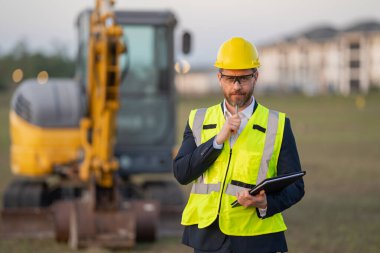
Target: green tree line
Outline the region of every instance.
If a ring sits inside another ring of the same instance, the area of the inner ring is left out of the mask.
[[[75,69],[75,61],[69,57],[64,48],[57,48],[53,52],[48,54],[40,51],[33,52],[29,50],[26,41],[20,41],[9,52],[0,55],[0,89],[5,89],[16,83],[15,82],[12,77],[13,72],[17,69],[21,69],[23,74],[22,80],[30,78],[36,78],[41,71],[47,71],[50,77],[73,77]]]

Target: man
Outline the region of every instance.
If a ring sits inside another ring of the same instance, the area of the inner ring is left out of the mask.
[[[242,38],[235,37],[223,43],[219,49],[215,66],[220,69],[217,75],[225,99],[221,104],[191,111],[186,127],[182,144],[173,164],[174,175],[181,184],[193,183],[189,199],[182,216],[182,223],[185,227],[183,237],[183,243],[193,248],[196,253],[208,252],[229,253],[262,253],[287,252],[287,246],[284,234],[286,229],[281,212],[298,202],[304,196],[304,185],[302,179],[274,194],[267,194],[263,191],[252,197],[247,191],[266,178],[293,172],[300,172],[301,168],[297,150],[289,119],[282,113],[270,110],[258,103],[252,95],[259,75],[258,68],[260,64],[256,48],[249,42]],[[231,203],[237,200],[241,206],[232,208]]]

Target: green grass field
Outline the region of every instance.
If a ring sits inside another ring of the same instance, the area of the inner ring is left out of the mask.
[[[364,97],[366,105],[360,109],[356,106],[357,96],[341,97],[330,96],[320,97],[307,97],[295,95],[285,96],[258,96],[257,100],[264,105],[273,109],[285,112],[291,120],[298,147],[302,165],[307,172],[305,179],[306,193],[304,199],[298,204],[283,213],[288,227],[287,236],[289,251],[293,253],[313,252],[380,253],[380,93],[374,93]],[[1,124],[0,133],[0,192],[10,176],[8,157],[8,113],[9,93],[0,95],[0,120]],[[20,240],[18,241],[0,241],[0,252],[72,252],[64,245],[55,244],[52,240]],[[180,98],[178,106],[178,140],[180,141],[190,108],[203,107],[215,103],[221,99],[213,96],[213,98]],[[147,244],[139,246],[131,252],[193,252],[186,247],[179,245],[179,238],[169,238],[154,244]],[[108,252],[100,249],[88,249],[81,252]]]
[[[9,133],[8,124],[9,126],[8,114],[10,101],[11,91],[0,91],[0,176],[0,191],[2,192],[4,188],[5,184],[8,180],[10,176],[9,163],[9,136],[8,131]],[[0,198],[2,200],[2,195],[1,193]]]

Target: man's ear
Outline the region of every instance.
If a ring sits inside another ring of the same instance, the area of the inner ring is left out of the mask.
[[[221,73],[219,72],[218,71],[217,76],[220,87],[222,87],[221,80]]]
[[[254,74],[255,82],[257,82],[259,76],[259,72],[257,70]]]

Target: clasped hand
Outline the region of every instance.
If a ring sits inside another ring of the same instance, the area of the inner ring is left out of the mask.
[[[248,190],[245,190],[238,193],[237,194],[237,199],[238,203],[245,207],[253,206],[258,208],[265,209],[267,206],[267,200],[266,195],[264,190],[260,191],[260,193],[254,196],[250,195]]]
[[[227,118],[226,121],[221,130],[217,135],[216,137],[216,141],[219,145],[223,143],[228,139],[229,139],[231,135],[237,134],[238,131],[241,123],[241,120],[238,114],[235,114]]]

